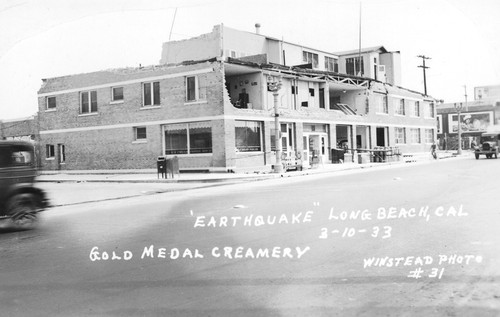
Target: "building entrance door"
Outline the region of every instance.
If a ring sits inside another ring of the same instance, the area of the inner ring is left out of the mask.
[[[290,158],[294,158],[295,154],[295,150],[294,127],[293,123],[282,123],[281,126],[281,130],[282,150],[283,156],[289,157]]]
[[[384,147],[386,146],[386,141],[385,143],[386,136],[385,131],[387,130],[383,127],[377,127],[376,130],[376,140],[377,146]]]
[[[308,133],[304,135],[303,140],[304,144],[303,163],[307,166],[311,166],[324,163],[328,160],[327,145],[327,135],[322,133]]]

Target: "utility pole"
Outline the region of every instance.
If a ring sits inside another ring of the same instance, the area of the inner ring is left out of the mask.
[[[464,93],[465,99],[465,103],[466,111],[468,112],[467,96],[467,90],[466,85],[464,85],[465,95]]]
[[[426,66],[425,61],[427,59],[432,59],[429,57],[424,56],[426,55],[419,55],[416,57],[421,58],[422,58],[422,62],[423,64],[418,66],[419,68],[423,68],[424,87],[424,93],[427,97],[427,93],[426,76],[426,69],[430,67]]]
[[[281,131],[279,117],[278,103],[279,91],[282,85],[281,77],[278,81],[273,77],[268,75],[268,86],[269,90],[273,93],[275,125],[275,138],[276,156],[276,160],[274,168],[275,173],[283,173],[283,168],[281,160],[281,154],[282,150],[281,141]]]
[[[457,113],[458,131],[458,142],[457,155],[461,155],[462,153],[462,148],[461,141],[462,143],[461,132],[461,121],[460,117],[461,115],[461,111],[463,107],[463,104],[461,103],[454,103],[454,108],[456,109]]]

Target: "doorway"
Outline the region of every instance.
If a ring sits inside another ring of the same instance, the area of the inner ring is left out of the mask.
[[[384,147],[387,146],[386,143],[386,128],[384,127],[377,127],[376,130],[376,141],[377,139],[376,145],[380,147]]]
[[[327,162],[328,158],[327,147],[328,141],[326,133],[305,133],[303,137],[304,150],[302,158],[303,162],[306,166],[311,166],[317,164],[322,164]]]

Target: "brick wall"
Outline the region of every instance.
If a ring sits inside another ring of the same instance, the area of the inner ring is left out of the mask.
[[[194,102],[186,102],[185,76],[160,79],[160,105],[153,107],[143,107],[142,82],[109,84],[108,86],[91,89],[97,91],[98,113],[80,114],[80,90],[59,94],[54,92],[57,102],[56,110],[46,111],[46,97],[52,96],[50,91],[39,97],[42,162],[44,169],[133,169],[156,168],[156,157],[163,154],[162,133],[162,124],[179,123],[200,120],[207,121],[210,117],[222,115],[223,111],[221,82],[222,76],[220,65],[216,63],[202,63],[193,65],[183,66],[182,73],[212,68],[210,72],[197,75],[202,100]],[[181,168],[192,169],[212,167],[224,163],[218,158],[214,159],[211,154],[181,156],[179,162]],[[46,159],[46,144],[65,146],[66,161],[59,165],[58,152],[54,159]],[[135,142],[134,127],[147,127],[147,142]],[[123,102],[111,102],[111,86],[123,87]],[[211,128],[214,148],[218,147],[218,139],[221,134],[216,124]],[[148,73],[149,78],[156,74]],[[88,91],[83,86],[81,91]]]

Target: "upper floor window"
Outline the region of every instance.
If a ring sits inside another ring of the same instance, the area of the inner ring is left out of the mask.
[[[435,111],[434,104],[432,101],[429,105],[429,107],[430,117],[434,118],[435,116]]]
[[[304,62],[312,64],[313,67],[316,68],[318,67],[318,54],[306,51],[303,51],[303,60]]]
[[[325,57],[325,70],[334,72],[338,72],[338,64],[336,59],[326,56]]]
[[[383,113],[388,114],[388,97],[385,95],[381,96],[377,96],[376,112],[379,113]]]
[[[430,102],[432,103],[424,103],[424,117],[430,118],[434,118],[435,117],[434,110],[434,103]]]
[[[412,115],[418,117],[420,116],[420,103],[419,101],[415,101],[413,104],[413,108]]]
[[[186,100],[189,101],[195,101],[199,99],[198,84],[198,78],[195,76],[188,76],[190,77],[186,77]]]
[[[160,105],[160,83],[158,82],[152,82],[148,83],[143,83],[143,105],[146,106],[151,106]]]
[[[52,96],[54,97],[47,97],[46,100],[46,110],[49,110],[56,109],[56,97]]]
[[[112,101],[123,101],[124,97],[123,91],[123,87],[113,87],[112,90]]]
[[[346,58],[346,72],[348,75],[352,75],[361,76],[364,74],[364,65],[363,58],[362,56],[360,57],[350,58]]]
[[[93,113],[97,112],[97,91],[86,91],[80,93],[81,113],[84,114],[89,113]]]
[[[401,115],[405,115],[405,101],[404,99],[400,99],[398,103],[396,100],[395,114]]]

